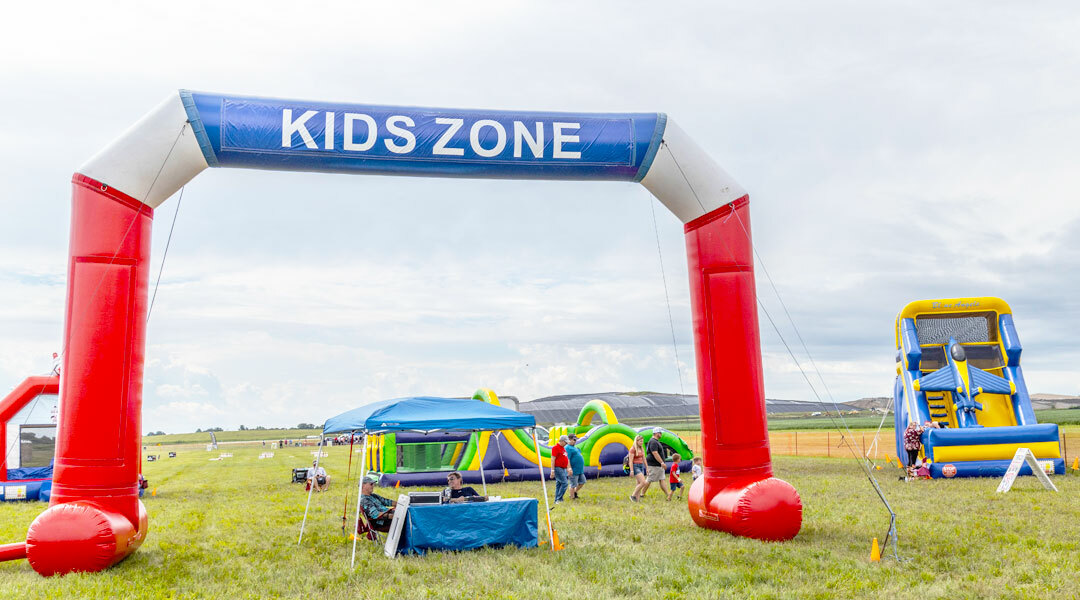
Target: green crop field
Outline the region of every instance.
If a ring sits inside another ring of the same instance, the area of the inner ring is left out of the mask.
[[[321,433],[321,429],[264,429],[260,430],[226,431],[214,432],[218,442],[254,441],[267,440],[277,440],[286,439],[295,440],[304,438],[308,436],[316,436]],[[143,436],[143,444],[147,446],[185,444],[207,444],[211,442],[210,432],[201,432],[199,433],[189,433]]]
[[[655,488],[640,505],[628,502],[629,479],[589,481],[581,500],[564,502],[552,515],[566,549],[562,551],[503,549],[388,559],[368,543],[361,543],[355,571],[348,566],[350,544],[341,532],[347,447],[332,447],[324,461],[334,479],[330,492],[315,496],[304,543],[297,547],[297,534],[304,508],[303,486],[288,484],[290,468],[311,463],[310,448],[277,450],[274,459],[258,460],[262,447],[235,447],[232,458],[210,462],[217,453],[178,448],[178,457],[145,464],[144,470],[158,496],[144,498],[151,519],[148,539],[136,554],[106,572],[42,579],[23,561],[0,564],[0,597],[9,598],[579,598],[835,598],[1076,597],[1080,590],[1080,476],[1055,477],[1060,493],[1043,492],[1033,478],[1021,478],[1008,495],[995,494],[995,479],[899,482],[895,470],[878,471],[882,486],[899,515],[901,562],[869,563],[871,538],[884,536],[888,516],[852,460],[775,457],[776,473],[798,488],[804,503],[804,529],[791,543],[765,543],[700,529],[692,524],[684,501],[665,502]],[[43,503],[0,504],[0,543],[21,540]],[[539,497],[539,484],[533,482],[490,485],[493,494]]]

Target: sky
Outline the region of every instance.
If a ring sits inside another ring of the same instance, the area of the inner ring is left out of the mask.
[[[906,302],[926,298],[1000,296],[1011,304],[1024,350],[1025,375],[1031,392],[1080,395],[1080,201],[1080,112],[1080,11],[1070,2],[866,3],[862,2],[668,3],[623,2],[321,3],[301,8],[293,2],[22,3],[5,9],[10,27],[0,39],[0,329],[0,390],[11,390],[27,375],[47,373],[62,344],[71,176],[75,169],[179,87],[232,94],[378,104],[521,110],[666,112],[749,192],[762,308],[761,323],[766,390],[769,398],[846,400],[889,395],[895,374],[893,319]],[[148,327],[142,429],[180,432],[213,426],[281,426],[322,420],[369,401],[408,395],[467,396],[481,386],[525,400],[556,394],[643,390],[696,393],[687,269],[681,223],[638,184],[433,179],[219,170],[207,170],[156,211],[151,273],[158,274],[175,211],[176,222]]]

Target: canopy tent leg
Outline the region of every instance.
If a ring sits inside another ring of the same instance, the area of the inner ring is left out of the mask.
[[[478,438],[478,449],[480,454],[479,461],[479,465],[483,489],[483,495],[487,497],[486,483],[484,471],[484,445],[480,443],[484,432],[477,432]],[[489,436],[489,442],[490,440],[490,434]]]
[[[362,455],[358,485],[357,506],[355,516],[354,526],[352,532],[353,542],[350,566],[351,569],[355,568],[355,555],[358,537],[357,533],[360,515],[360,511],[362,494],[362,488],[366,475],[368,442],[368,437],[365,431],[362,444]]]
[[[540,474],[540,480],[542,485],[549,536],[549,542],[552,551],[555,551],[554,542],[553,530],[550,517],[550,509],[546,489],[546,484],[536,431],[535,426],[532,430],[532,436],[534,443],[534,449],[536,453],[537,463]]]
[[[301,544],[305,527],[313,491],[317,478],[318,467],[322,452],[324,436],[321,434],[314,468],[315,475],[309,487],[309,493],[305,507],[305,511],[298,540],[298,545]]]
[[[349,457],[347,473],[346,488],[346,495],[343,509],[342,522],[342,530],[344,535],[346,530],[347,520],[347,514],[349,495],[348,485],[351,481],[351,466],[354,444],[355,430],[350,433]]]
[[[497,444],[497,450],[499,451],[500,465],[503,469],[503,477],[502,481],[506,483],[508,476],[508,472],[506,468],[504,459],[503,455],[501,451],[501,445]],[[503,431],[499,431],[494,434],[494,437],[499,438]]]

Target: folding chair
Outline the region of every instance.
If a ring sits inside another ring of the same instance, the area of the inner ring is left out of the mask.
[[[366,537],[370,541],[374,542],[377,546],[383,544],[380,532],[372,528],[365,513],[361,509],[360,514],[360,519],[357,524],[357,535]]]

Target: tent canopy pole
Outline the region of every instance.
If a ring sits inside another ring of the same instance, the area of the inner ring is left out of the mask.
[[[355,430],[350,432],[349,457],[347,473],[346,488],[346,494],[342,518],[342,528],[344,534],[347,522],[347,515],[349,495],[348,485],[351,481],[351,464],[354,444]]]
[[[485,432],[477,432],[478,440],[478,449],[480,454],[479,465],[483,489],[483,495],[487,496],[486,482],[484,470],[484,444],[480,443]],[[489,435],[489,441],[490,439],[490,433]]]
[[[545,479],[535,426],[531,429],[534,443],[534,449],[536,453],[538,467],[540,474],[540,479],[542,487],[549,534],[549,541],[552,551],[554,551],[554,538],[550,515],[550,508],[547,495]]]
[[[351,569],[355,568],[355,555],[358,535],[357,533],[361,506],[362,492],[362,487],[366,476],[367,458],[368,443],[369,439],[366,431],[362,443],[362,455],[360,471],[360,476],[358,482],[357,504],[355,520],[352,534],[353,540],[352,553],[350,565]]]
[[[305,511],[298,540],[298,545],[301,544],[306,523],[306,518],[307,518],[315,482],[316,481],[318,468],[322,452],[324,436],[320,434],[320,441],[316,455],[315,468],[312,484],[309,485],[307,501],[305,507]]]

